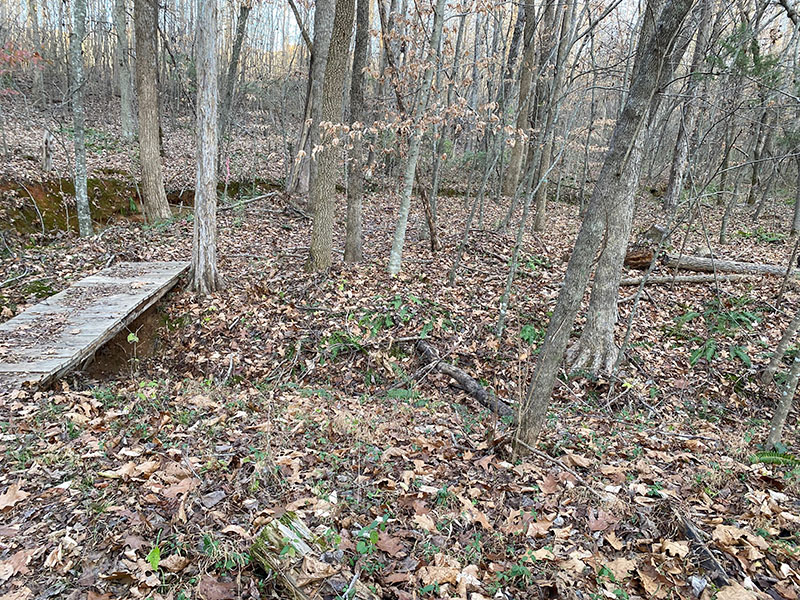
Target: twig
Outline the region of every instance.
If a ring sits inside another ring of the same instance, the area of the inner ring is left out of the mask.
[[[345,591],[343,592],[342,597],[346,600],[350,600],[350,595],[353,591],[354,587],[358,580],[360,573],[360,567],[356,569],[354,575]]]
[[[27,267],[24,272],[20,275],[10,278],[0,283],[0,289],[6,287],[19,280],[24,278],[31,273]]]
[[[599,492],[594,489],[591,485],[576,472],[565,464],[562,461],[536,449],[519,439],[515,439],[514,442],[527,450],[534,455],[558,466],[570,474],[582,485],[587,488],[590,492],[603,501],[609,500]]]
[[[31,200],[35,209],[40,222],[41,230],[42,234],[45,234],[46,232],[45,226],[42,214],[34,197],[27,187],[21,182],[19,182],[20,186],[25,190]]]

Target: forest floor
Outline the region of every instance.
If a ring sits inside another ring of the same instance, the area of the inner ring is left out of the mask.
[[[420,373],[412,338],[425,336],[440,352],[509,403],[520,399],[557,295],[579,222],[575,205],[553,203],[544,232],[527,234],[504,333],[494,330],[514,235],[493,230],[501,209],[489,202],[484,226],[473,233],[454,286],[446,281],[467,211],[460,197],[442,198],[443,250],[433,255],[412,218],[402,274],[392,279],[385,272],[397,198],[382,185],[365,199],[365,263],[352,268],[338,261],[326,276],[304,273],[311,224],[277,196],[220,213],[220,266],[227,287],[213,296],[198,298],[181,286],[131,327],[138,341],[121,336],[105,348],[86,371],[70,375],[49,391],[22,391],[0,400],[0,596],[3,600],[144,598],[205,599],[284,597],[275,582],[249,560],[250,543],[265,523],[289,512],[356,564],[360,579],[387,598],[706,598],[797,598],[800,593],[800,470],[756,458],[778,393],[758,383],[758,374],[800,301],[794,286],[776,308],[780,278],[770,277],[711,285],[651,286],[634,320],[629,358],[612,399],[606,381],[563,374],[538,448],[558,461],[510,456],[510,423],[489,413],[440,374]],[[69,234],[6,235],[0,257],[2,279],[25,275],[0,290],[2,320],[115,261],[187,259],[190,255],[192,219],[184,216],[154,227],[121,219],[86,241]],[[744,211],[732,221],[730,245],[711,247],[724,258],[786,264],[793,244],[777,224],[788,222],[789,205],[775,203],[757,229]],[[686,248],[702,247],[706,232],[715,241],[721,208],[710,205],[692,227]],[[641,200],[635,230],[652,225],[653,198]],[[795,412],[784,435],[789,450],[798,443]],[[681,519],[692,522],[701,540],[687,538]],[[620,304],[621,335],[633,302]],[[709,573],[710,556],[728,575]]]

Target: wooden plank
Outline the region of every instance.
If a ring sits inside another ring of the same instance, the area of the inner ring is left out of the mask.
[[[154,304],[176,284],[178,279],[190,266],[185,262],[151,262],[147,263],[120,263],[75,283],[65,290],[48,298],[19,315],[0,325],[0,393],[25,384],[44,387],[79,365]]]

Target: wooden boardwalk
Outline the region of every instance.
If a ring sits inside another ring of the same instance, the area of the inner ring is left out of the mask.
[[[0,397],[11,390],[26,385],[45,387],[59,377],[81,364],[103,345],[155,303],[176,284],[179,276],[189,268],[188,262],[147,262],[143,263],[119,263],[82,280],[0,325]]]

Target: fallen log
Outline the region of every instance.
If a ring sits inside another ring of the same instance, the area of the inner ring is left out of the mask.
[[[634,247],[629,249],[625,257],[624,262],[624,267],[640,270],[647,270],[653,259],[654,252],[653,249],[644,247]]]
[[[222,212],[239,208],[261,200],[266,199],[278,195],[279,192],[275,191],[269,193],[244,200],[231,204],[225,205],[218,207],[217,211]]]
[[[353,573],[343,564],[341,552],[327,549],[322,537],[314,535],[302,520],[292,512],[287,512],[281,517],[270,521],[262,529],[251,546],[250,555],[252,562],[274,578],[285,597],[295,600],[310,600],[318,598],[347,598],[353,600],[379,600],[379,596],[358,579],[359,572]]]
[[[701,272],[721,272],[745,274],[759,274],[784,275],[788,268],[783,265],[766,264],[714,259],[707,257],[683,255],[681,256],[665,255],[662,260],[663,264],[668,267]],[[800,270],[792,270],[792,275],[796,276],[800,275]]]
[[[495,396],[489,394],[482,385],[461,369],[440,359],[438,352],[424,340],[417,340],[416,347],[423,360],[426,364],[435,363],[434,369],[454,379],[463,390],[485,407],[502,417],[515,416],[515,410],[509,405]]]
[[[747,280],[751,279],[757,274],[744,274],[716,275],[710,275],[672,276],[654,276],[646,278],[645,285],[656,285],[677,283],[682,284],[725,282]],[[637,286],[642,283],[643,277],[637,277],[635,278],[627,278],[620,281],[620,286]]]

